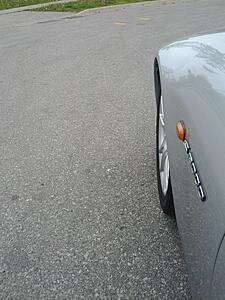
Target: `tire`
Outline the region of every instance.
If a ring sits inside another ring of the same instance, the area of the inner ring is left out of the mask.
[[[164,213],[170,216],[175,216],[174,202],[173,197],[172,188],[169,169],[169,159],[167,149],[167,141],[160,144],[166,144],[166,146],[159,147],[160,139],[161,134],[162,136],[162,129],[161,123],[162,125],[162,113],[164,117],[163,104],[163,100],[161,94],[161,87],[159,70],[157,61],[155,58],[154,72],[155,70],[155,90],[157,107],[156,130],[156,162],[157,174],[158,188],[160,204],[162,209]],[[160,170],[160,166],[162,170],[163,163],[162,162],[166,165],[165,169],[168,170],[164,173]],[[164,156],[163,151],[167,153],[167,158],[163,159]],[[166,140],[166,136],[163,131],[163,141]],[[160,149],[164,149],[162,152]],[[164,162],[167,159],[167,163]],[[165,177],[163,174],[166,174]]]

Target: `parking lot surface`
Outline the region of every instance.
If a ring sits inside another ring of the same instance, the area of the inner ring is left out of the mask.
[[[190,299],[186,268],[183,256],[181,243],[175,221],[163,215],[159,207],[155,165],[155,117],[156,111],[153,86],[153,61],[158,49],[166,44],[190,35],[225,29],[224,0],[214,0],[182,1],[163,1],[87,11],[79,15],[58,13],[22,12],[0,16],[0,157],[0,292],[3,299]]]

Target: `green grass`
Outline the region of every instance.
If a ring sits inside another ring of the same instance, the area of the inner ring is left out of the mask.
[[[0,10],[5,9],[15,8],[28,5],[40,4],[41,3],[53,2],[55,0],[0,0]]]
[[[36,11],[50,11],[61,12],[80,11],[86,9],[101,7],[122,4],[126,4],[138,2],[149,1],[155,1],[153,0],[79,0],[79,1],[60,4],[53,4],[46,7],[44,7],[37,9],[33,9]]]

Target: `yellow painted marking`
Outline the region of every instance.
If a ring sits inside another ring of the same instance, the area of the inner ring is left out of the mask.
[[[139,20],[144,21],[146,21],[150,19],[151,18],[146,17],[143,17],[139,18]]]
[[[127,24],[123,22],[116,22],[115,25],[124,26]]]

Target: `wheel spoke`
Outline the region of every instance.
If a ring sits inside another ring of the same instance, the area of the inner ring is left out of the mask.
[[[167,151],[164,151],[162,154],[161,159],[160,172],[165,172],[166,161],[168,156]]]
[[[169,179],[169,164],[168,153],[167,151],[167,155],[165,161],[165,169],[164,167],[166,180],[167,182]]]
[[[166,126],[165,125],[164,118],[164,114],[162,113],[160,113],[160,122],[162,127]]]
[[[162,139],[163,139],[160,146],[159,147],[159,153],[162,154],[165,148],[166,144],[166,136],[164,135]]]

